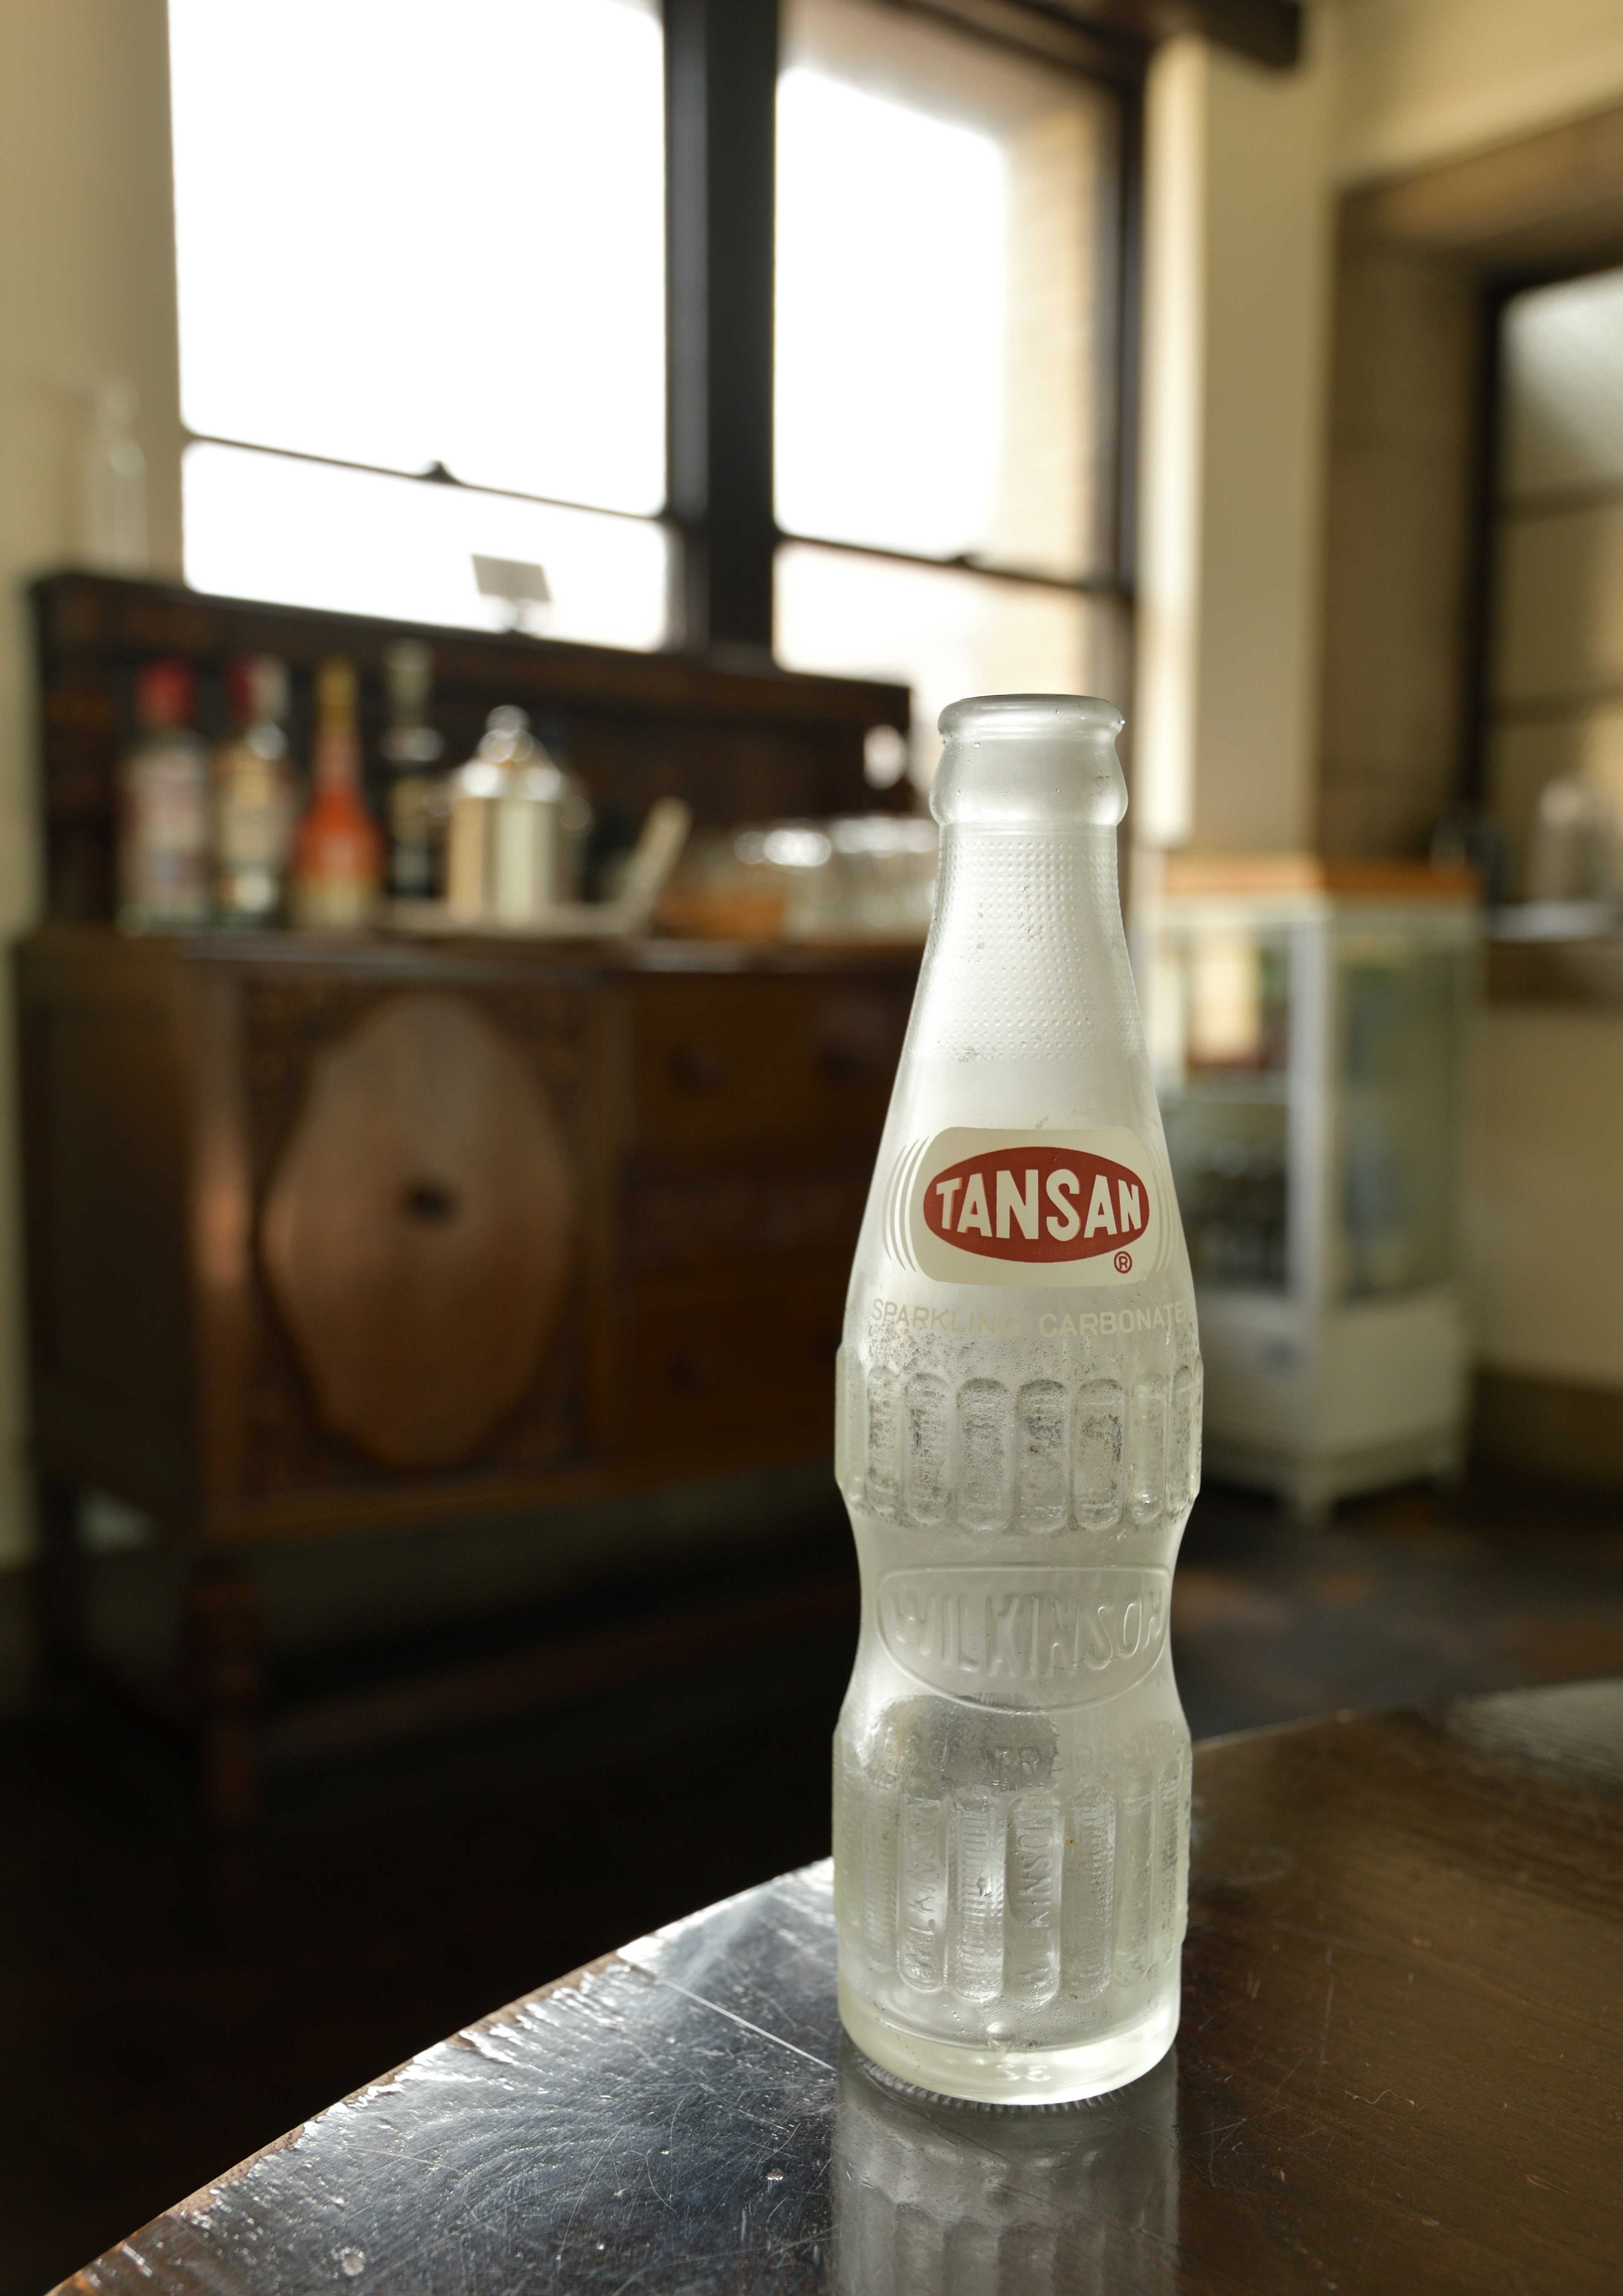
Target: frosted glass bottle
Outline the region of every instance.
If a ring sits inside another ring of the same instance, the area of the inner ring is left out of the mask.
[[[1176,2032],[1186,1890],[1190,1738],[1174,1683],[1168,1634],[1171,1567],[1198,1483],[1201,1374],[1193,1289],[1122,929],[1115,838],[1127,800],[1114,746],[1122,716],[1106,701],[1078,697],[995,696],[956,702],[939,720],[947,745],[930,801],[943,836],[935,914],[853,1270],[840,1364],[836,1466],[853,1523],[864,1583],[861,1643],[835,1741],[835,1839],[840,2015],[857,2045],[889,2072],[927,2089],[989,2103],[1061,2103],[1119,2087],[1157,2062]]]

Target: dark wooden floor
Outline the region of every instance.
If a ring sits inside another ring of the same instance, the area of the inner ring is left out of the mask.
[[[1190,1524],[1173,1589],[1173,1635],[1180,1693],[1196,1738],[1346,1708],[1366,1711],[1465,1693],[1623,1673],[1623,1499],[1513,1481],[1496,1474],[1445,1497],[1422,1486],[1343,1506],[1326,1528],[1307,1531],[1257,1500],[1216,1489],[1202,1494]]]
[[[828,1740],[850,1658],[848,1637],[828,1633],[627,1696],[276,1781],[256,1834],[222,1849],[201,1833],[176,1759],[94,1707],[0,1730],[0,2296],[30,2296],[242,2154],[414,2049],[606,1948],[827,1849]],[[1623,1507],[1500,1485],[1447,1500],[1409,1492],[1343,1511],[1329,1529],[1306,1533],[1260,1505],[1218,1492],[1203,1497],[1191,1529],[1174,1609],[1179,1683],[1197,1736],[1307,1713],[1623,1671]]]

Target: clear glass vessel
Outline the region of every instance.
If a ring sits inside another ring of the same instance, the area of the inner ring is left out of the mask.
[[[298,808],[297,785],[283,725],[289,707],[286,664],[274,656],[244,657],[233,664],[227,678],[237,730],[215,751],[210,767],[213,837],[214,913],[217,922],[262,927],[280,920]]]
[[[840,1356],[837,1456],[864,1578],[862,1637],[835,1743],[835,1845],[841,2018],[858,2047],[898,2078],[983,2103],[1061,2103],[1118,2087],[1156,2063],[1176,2031],[1186,1887],[1190,1739],[1174,1682],[1168,1633],[1171,1567],[1198,1483],[1201,1374],[1193,1289],[1119,914],[1115,836],[1127,800],[1113,743],[1124,720],[1109,702],[1072,696],[996,696],[956,702],[940,718],[947,746],[930,801],[943,836],[936,911],[853,1272]]]
[[[167,660],[145,663],[137,675],[135,694],[139,737],[119,761],[117,783],[119,801],[118,878],[119,924],[130,931],[187,930],[205,923],[209,914],[209,788],[206,749],[190,724],[194,702],[193,673],[184,660]]]

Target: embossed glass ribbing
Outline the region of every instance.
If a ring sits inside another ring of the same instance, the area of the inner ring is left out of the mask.
[[[1098,2003],[1112,1989],[1127,1996],[1181,1945],[1189,1767],[1187,1749],[1166,1734],[1152,1741],[1140,1765],[1086,1784],[1065,1803],[1053,1792],[964,1791],[940,1798],[877,1785],[849,1767],[837,1779],[841,1915],[851,1944],[874,1973],[897,1972],[907,1994],[930,1997],[947,1985],[963,2000],[1042,2006],[1062,1994],[1078,2003]]]

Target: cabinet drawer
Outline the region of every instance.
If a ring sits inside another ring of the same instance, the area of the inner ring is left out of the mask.
[[[618,1436],[631,1455],[701,1457],[708,1472],[832,1454],[835,1356],[840,1335],[848,1270],[844,1264],[802,1267],[767,1282],[731,1275],[709,1286],[674,1285],[646,1292],[625,1315],[619,1337],[620,1373],[617,1384],[624,1416]]]
[[[735,1156],[793,1145],[798,1154],[838,1143],[842,1161],[877,1147],[911,1003],[914,976],[906,972],[865,979],[766,976],[641,981],[634,999],[630,1122],[631,1146],[643,1158]]]
[[[627,1191],[621,1226],[620,1266],[633,1278],[691,1270],[700,1275],[720,1266],[758,1261],[767,1264],[763,1280],[772,1281],[774,1263],[825,1253],[838,1267],[848,1268],[855,1253],[873,1169],[871,1158],[852,1165],[809,1168],[776,1161],[768,1169],[662,1168],[640,1175]]]

